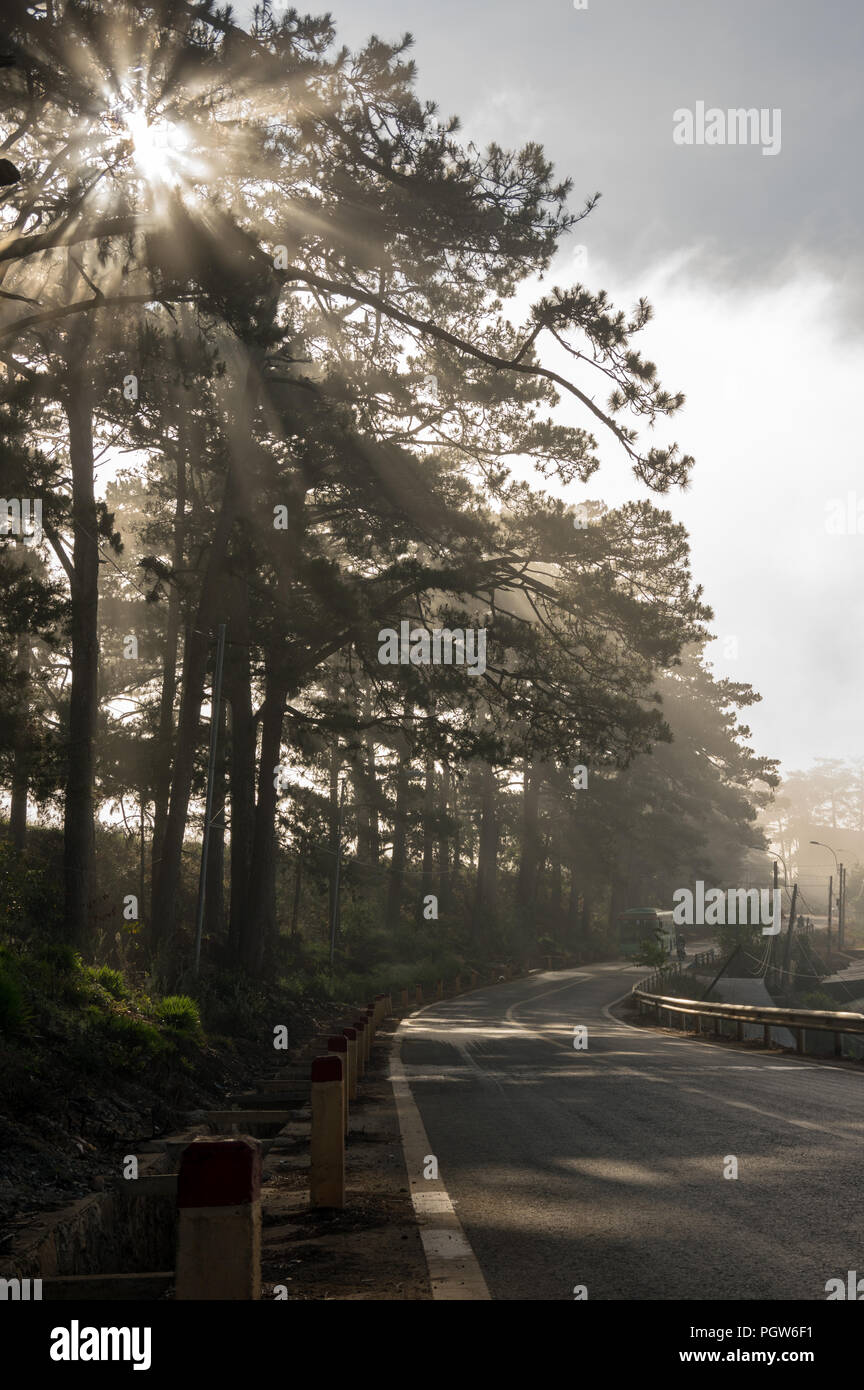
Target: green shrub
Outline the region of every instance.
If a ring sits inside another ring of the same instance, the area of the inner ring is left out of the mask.
[[[397,992],[404,988],[409,988],[417,982],[417,965],[410,963],[396,962],[387,969],[386,973],[387,979],[386,983],[390,990]]]
[[[94,982],[102,986],[114,999],[121,1000],[127,998],[129,993],[122,975],[119,971],[106,966],[92,967],[89,973]]]
[[[35,952],[35,959],[50,969],[56,975],[72,974],[80,964],[80,959],[72,946],[64,943],[50,943],[42,946]]]
[[[71,946],[63,943],[48,943],[39,947],[23,960],[22,967],[34,992],[73,1005],[79,1003],[83,997],[82,988],[85,979],[80,957]]]
[[[94,1005],[85,1009],[84,1020],[85,1037],[98,1051],[98,1059],[110,1066],[140,1070],[154,1061],[159,1055],[168,1051],[169,1046],[154,1026],[127,1014],[106,1012]]]
[[[156,1007],[156,1015],[160,1022],[181,1032],[196,1033],[200,1031],[201,1023],[198,1005],[187,995],[172,995],[163,997]]]
[[[838,1011],[838,1002],[827,992],[817,990],[799,993],[795,998],[795,1007],[803,1009],[818,1011]]]
[[[250,981],[221,971],[201,978],[196,991],[201,1002],[201,1011],[207,1032],[235,1038],[254,1039],[260,1035],[259,1015],[263,1004],[263,996]]]
[[[28,856],[22,856],[5,840],[0,840],[0,931],[22,941],[32,939],[35,930],[48,933],[57,929],[62,920],[62,878],[51,865],[33,862]]]
[[[637,965],[658,968],[667,963],[669,959],[668,952],[665,944],[661,941],[647,937],[640,942],[638,951],[633,958],[633,962]]]

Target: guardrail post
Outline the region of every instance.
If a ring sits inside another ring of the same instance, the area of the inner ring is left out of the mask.
[[[418,1004],[422,1004],[423,1000],[423,995],[422,986],[418,983],[415,988],[415,1002]]]
[[[438,980],[436,994],[436,999],[439,1000],[443,999],[444,990],[443,987],[443,980]]]
[[[741,1043],[744,1039],[744,1021],[741,1019],[736,1019],[736,1040]]]
[[[244,1137],[196,1139],[182,1152],[177,1183],[178,1222],[175,1288],[176,1300],[253,1300],[261,1298],[261,1210],[260,1195],[261,1161],[260,1145],[255,1139]]]
[[[833,1055],[836,1057],[842,1057],[842,1035],[838,1032],[834,1032],[833,1037]]]
[[[342,1094],[344,1086],[343,1059],[339,1053],[334,1052],[325,1057],[316,1058],[312,1063],[311,1076],[311,1105],[312,1111],[310,1181],[310,1205],[316,1208],[342,1208],[345,1204],[345,1149]]]
[[[763,1024],[763,1045],[767,1047],[771,1046],[771,1024]]]
[[[342,1092],[344,1133],[348,1134],[349,1120],[348,1093],[350,1076],[348,1050],[349,1046],[347,1037],[343,1035],[335,1035],[328,1038],[328,1051],[341,1056],[343,1061],[343,1081]]]
[[[804,1045],[805,1037],[804,1039],[805,1030],[802,1028],[795,1028],[796,1048],[796,1053],[803,1053],[805,1049]]]

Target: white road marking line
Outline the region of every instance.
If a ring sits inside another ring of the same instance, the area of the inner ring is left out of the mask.
[[[679,1087],[683,1092],[706,1097],[731,1109],[748,1110],[760,1115],[800,1129],[830,1135],[843,1141],[857,1140],[858,1136],[839,1130],[827,1125],[798,1120],[767,1109],[762,1105],[753,1105],[704,1091],[696,1087]],[[617,1074],[633,1075],[660,1084],[676,1086],[675,1078],[656,1075],[634,1068],[615,1069]],[[645,1030],[617,1019],[609,1013],[610,1009],[629,996],[629,992],[604,1007],[601,1012],[615,1025],[645,1034]],[[517,1009],[528,1006],[536,1000],[566,989],[568,984],[556,989],[532,996],[512,1005],[505,1015],[509,1020]],[[781,1064],[769,1064],[761,1069],[823,1069],[823,1068],[789,1059]],[[570,1052],[568,1048],[547,1035],[538,1033],[547,1043],[561,1051]],[[713,1049],[711,1043],[694,1041],[686,1044],[695,1048]],[[827,1067],[823,1070],[846,1071],[845,1068]],[[598,1060],[603,1060],[603,1054],[594,1054]],[[744,1049],[730,1049],[740,1054]]]
[[[402,1026],[400,1023],[390,1061],[390,1076],[393,1087],[412,1202],[417,1217],[434,1300],[492,1300],[479,1264],[466,1237],[442,1179],[426,1179],[422,1176],[425,1159],[430,1153],[430,1144],[400,1056]]]

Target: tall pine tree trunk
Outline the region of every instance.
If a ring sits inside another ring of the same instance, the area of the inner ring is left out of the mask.
[[[521,851],[517,883],[517,913],[520,928],[526,938],[532,934],[535,926],[537,890],[541,853],[541,844],[539,810],[542,772],[538,763],[534,762],[530,764],[526,760],[523,764],[523,785]]]
[[[575,856],[571,856],[568,861],[570,880],[568,899],[566,924],[567,934],[571,938],[577,936],[581,930],[581,922],[579,906],[580,890],[580,881],[578,865]]]
[[[275,783],[275,773],[280,764],[282,730],[288,683],[283,673],[268,662],[265,677],[265,698],[261,713],[262,736],[249,889],[248,914],[242,953],[244,963],[251,974],[260,976],[268,944],[276,937],[276,815],[278,795]]]
[[[208,858],[205,891],[205,915],[204,930],[212,943],[222,942],[225,924],[224,881],[226,794],[226,774],[225,745],[227,726],[227,703],[223,700],[220,706],[217,752],[217,759],[215,769]]]
[[[455,776],[451,776],[452,842],[452,863],[450,881],[451,902],[455,896],[461,880],[462,852],[462,827],[459,796],[460,782]]]
[[[385,922],[388,931],[396,931],[400,921],[406,859],[406,821],[409,780],[408,776],[409,760],[407,749],[400,749],[397,767],[393,838],[388,883]]]
[[[481,817],[477,861],[474,925],[475,936],[481,936],[486,933],[486,929],[494,925],[497,905],[497,861],[499,834],[497,802],[497,782],[491,765],[484,764],[481,783]]]
[[[374,730],[368,729],[365,733],[366,757],[367,799],[369,806],[369,855],[371,863],[375,865],[379,864],[381,852],[380,847],[379,792],[376,763]]]
[[[354,794],[357,841],[357,859],[360,866],[367,866],[371,861],[371,843],[368,802],[368,781],[362,764],[355,761],[351,767],[351,782]]]
[[[31,644],[29,636],[22,635],[18,637],[17,652],[17,670],[28,682],[23,688],[22,716],[15,724],[9,830],[9,838],[14,849],[19,852],[24,852],[26,842],[28,795],[30,775],[30,725],[29,678],[31,662]]]
[[[328,925],[332,933],[338,931],[338,878],[337,863],[340,841],[340,801],[339,782],[342,760],[338,737],[331,746],[328,775]]]
[[[425,775],[423,809],[423,827],[422,898],[435,893],[435,851],[436,791],[434,758],[427,756],[425,768]]]
[[[299,930],[299,915],[302,887],[303,870],[306,847],[306,835],[303,833],[298,847],[294,881],[290,929],[291,938],[295,938]]]
[[[555,848],[550,848],[549,854],[550,872],[550,903],[552,919],[556,931],[560,930],[561,918],[562,876],[562,865],[560,856]]]
[[[249,878],[251,869],[255,808],[255,782],[256,722],[253,710],[248,646],[241,636],[236,643],[230,647],[226,667],[226,694],[231,711],[230,765],[229,774],[230,800],[230,871],[229,954],[235,962],[240,963],[248,906]]]
[[[97,512],[94,490],[94,461],[91,387],[81,372],[71,371],[66,409],[69,431],[69,452],[72,481],[72,518],[73,546],[70,613],[71,659],[68,760],[64,810],[64,884],[66,940],[80,948],[87,944],[94,841],[94,799],[95,743],[98,713],[98,592],[99,558],[97,534]]]
[[[157,875],[154,885],[151,934],[154,948],[171,947],[174,941],[178,898],[180,893],[182,856],[196,757],[200,742],[200,716],[211,638],[215,649],[215,631],[218,607],[223,602],[222,591],[228,547],[239,505],[233,465],[227,476],[224,499],[205,570],[195,616],[187,631],[184,654],[181,696],[171,793]]]
[[[450,812],[450,774],[449,765],[444,761],[442,768],[438,844],[439,884],[438,888],[439,908],[441,912],[449,911],[452,903],[452,891],[450,859],[450,844],[447,828],[447,823]]]
[[[151,852],[151,897],[161,858],[170,797],[172,760],[174,747],[174,709],[177,687],[178,642],[180,633],[181,603],[176,580],[169,588],[158,725],[154,751],[153,775],[154,825]],[[177,457],[177,493],[175,502],[172,565],[175,577],[183,567],[185,546],[186,467],[182,448]]]

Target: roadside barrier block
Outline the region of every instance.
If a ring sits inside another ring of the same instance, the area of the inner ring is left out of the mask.
[[[228,1138],[196,1138],[182,1153],[177,1182],[178,1225],[175,1294],[176,1300],[259,1300],[261,1291],[261,1148],[254,1139],[244,1136]]]
[[[310,1151],[310,1205],[314,1208],[342,1208],[345,1204],[345,1151],[343,1090],[345,1085],[343,1055],[335,1051],[313,1061],[311,1069],[312,1093],[312,1118]]]

